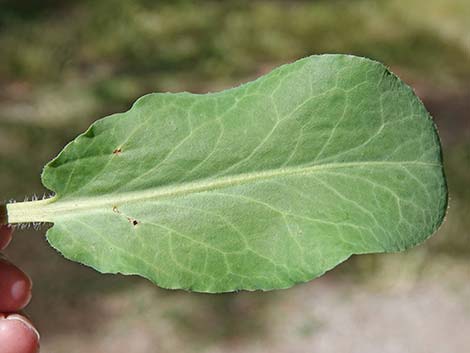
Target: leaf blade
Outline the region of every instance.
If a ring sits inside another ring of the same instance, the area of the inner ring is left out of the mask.
[[[152,94],[139,99],[130,111],[100,120],[68,146],[43,171],[43,184],[57,193],[55,199],[43,208],[55,226],[47,232],[50,243],[67,257],[92,266],[103,272],[139,274],[166,288],[181,288],[207,292],[284,288],[316,277],[353,254],[403,250],[423,241],[437,229],[446,213],[447,193],[437,133],[428,113],[412,91],[379,63],[341,54],[310,57],[282,67],[251,83],[223,92],[205,95],[179,94]]]

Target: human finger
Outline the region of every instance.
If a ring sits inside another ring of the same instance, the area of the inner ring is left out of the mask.
[[[2,250],[6,248],[10,242],[12,238],[12,234],[13,230],[9,225],[1,225],[0,228],[0,250]]]
[[[18,314],[9,314],[11,315],[0,314],[0,353],[37,353],[39,350],[39,335],[37,331],[29,320],[23,316]]]
[[[22,271],[5,259],[0,257],[0,312],[14,312],[22,309],[28,304],[31,298],[32,283],[30,278]]]

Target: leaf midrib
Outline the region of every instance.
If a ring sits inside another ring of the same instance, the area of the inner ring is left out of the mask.
[[[84,212],[106,208],[112,211],[113,207],[117,207],[134,202],[140,202],[151,199],[155,200],[182,196],[194,193],[204,192],[264,180],[285,176],[306,175],[324,170],[332,169],[358,167],[375,167],[380,166],[384,167],[410,165],[437,167],[442,167],[441,164],[418,161],[362,161],[358,162],[330,163],[310,166],[274,169],[249,173],[244,173],[217,179],[203,179],[178,185],[160,186],[144,190],[125,192],[118,194],[99,195],[77,198],[69,200],[63,199],[58,195],[50,199],[12,204],[7,204],[9,223],[46,222],[54,222],[54,219],[61,218],[80,212]]]

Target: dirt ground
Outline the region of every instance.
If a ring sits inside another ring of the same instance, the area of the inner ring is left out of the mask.
[[[265,293],[242,293],[224,296],[222,300],[216,297],[178,292],[166,293],[143,281],[137,280],[127,290],[96,297],[101,302],[98,312],[93,309],[93,304],[89,307],[78,308],[78,313],[70,313],[69,320],[76,321],[77,330],[70,329],[58,334],[51,325],[51,317],[41,318],[47,324],[43,331],[43,352],[58,353],[98,352],[102,353],[199,352],[211,353],[272,352],[312,353],[317,352],[371,353],[382,352],[422,353],[465,352],[470,346],[470,271],[467,265],[450,259],[439,259],[435,266],[428,267],[417,277],[409,275],[415,271],[415,264],[409,261],[409,255],[390,255],[387,260],[387,265],[366,281],[354,282],[336,271],[310,283],[279,292]],[[398,277],[389,273],[391,264],[398,270]],[[345,263],[342,269],[352,265]]]

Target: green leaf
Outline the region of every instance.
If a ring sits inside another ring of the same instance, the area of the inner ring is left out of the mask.
[[[165,288],[181,288],[204,292],[285,288],[317,277],[354,254],[400,251],[420,243],[437,230],[446,213],[447,194],[438,136],[431,118],[413,91],[379,63],[367,59],[344,55],[324,55],[309,57],[279,68],[255,81],[223,92],[200,95],[185,93],[149,94],[139,99],[129,111],[99,120],[67,146],[44,170],[42,177],[45,186],[57,194],[50,200],[8,205],[9,222],[43,221],[55,223],[47,234],[49,242],[66,257],[107,273],[138,274]]]

